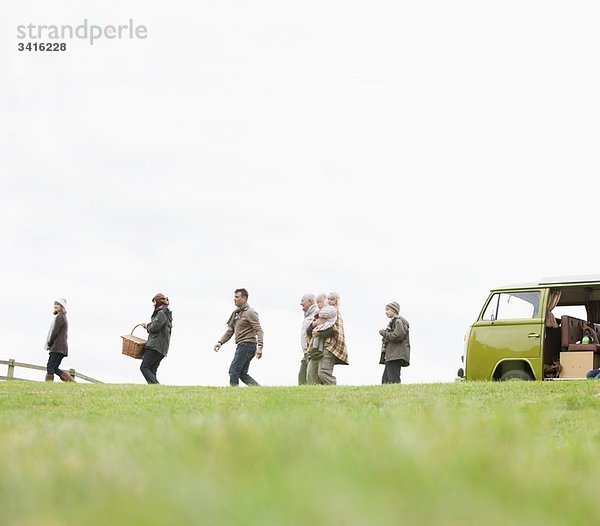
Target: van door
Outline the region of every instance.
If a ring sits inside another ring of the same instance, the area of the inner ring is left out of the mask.
[[[541,306],[545,295],[545,290],[505,291],[492,293],[478,320],[472,327],[467,348],[466,365],[466,375],[468,379],[479,380],[492,379],[497,366],[501,361],[514,360],[526,367],[525,362],[531,366],[534,377],[539,378],[542,370],[542,348],[544,323]]]

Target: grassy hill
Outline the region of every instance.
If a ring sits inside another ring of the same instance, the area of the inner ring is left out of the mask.
[[[0,523],[10,525],[198,524],[217,525],[398,525],[587,525],[600,523],[600,381],[542,382],[470,383],[362,387],[224,388],[0,382]]]

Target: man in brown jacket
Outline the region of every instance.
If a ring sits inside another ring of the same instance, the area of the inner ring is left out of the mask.
[[[237,345],[234,357],[229,368],[230,386],[238,386],[240,380],[247,385],[259,385],[248,373],[250,363],[254,356],[258,359],[262,357],[263,339],[263,332],[256,311],[248,305],[248,290],[241,288],[234,291],[234,303],[236,308],[231,315],[227,323],[228,329],[214,347],[215,352],[235,334],[235,341]]]
[[[68,335],[68,323],[66,315],[66,309],[67,303],[64,298],[59,298],[54,303],[54,315],[56,316],[52,323],[47,337],[46,348],[49,352],[49,357],[47,365],[47,373],[45,379],[47,381],[53,381],[55,373],[62,381],[69,382],[75,381],[68,371],[62,371],[59,367],[63,358],[68,355],[68,345],[67,341]]]

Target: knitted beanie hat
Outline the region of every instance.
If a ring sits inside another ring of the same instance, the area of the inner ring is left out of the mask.
[[[62,298],[57,298],[59,299],[55,299],[54,302],[60,304],[66,311],[67,306],[67,302],[66,299]]]
[[[396,312],[396,314],[399,314],[400,309],[400,305],[396,302],[391,302],[386,305],[386,309],[388,309],[392,310]]]

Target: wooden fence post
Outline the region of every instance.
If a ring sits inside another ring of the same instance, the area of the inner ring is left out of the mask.
[[[8,366],[6,376],[0,374],[0,380],[26,380],[15,376],[15,369],[19,367],[47,372],[46,366],[36,365],[18,362],[16,359],[12,359],[4,360],[0,359],[0,366],[4,365]],[[75,377],[91,383],[103,383],[98,380],[87,376],[81,373],[77,373],[75,368],[69,369],[69,373],[74,379]]]
[[[9,359],[8,361],[7,380],[11,380],[14,378],[15,360],[16,359]]]

